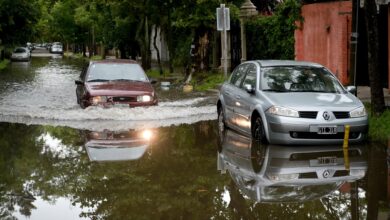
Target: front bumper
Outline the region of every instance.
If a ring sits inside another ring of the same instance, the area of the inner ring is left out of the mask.
[[[274,116],[269,114],[267,115],[268,133],[268,140],[274,144],[338,144],[343,143],[344,137],[345,126],[350,125],[349,142],[352,143],[358,143],[364,140],[368,129],[368,121],[367,117],[341,119],[337,119],[330,121],[323,121],[316,119],[294,118],[290,117]],[[336,127],[337,133],[335,134],[318,134],[318,127]]]

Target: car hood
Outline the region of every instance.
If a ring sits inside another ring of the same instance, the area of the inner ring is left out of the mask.
[[[86,87],[89,92],[92,96],[103,95],[109,96],[126,95],[133,95],[149,93],[153,93],[154,89],[153,88],[149,82],[121,82],[116,81],[112,82],[100,82],[86,83]]]
[[[277,93],[265,92],[264,95],[269,100],[272,105],[286,106],[298,109],[305,108],[322,108],[326,107],[339,108],[355,108],[363,105],[360,100],[353,95],[349,93],[344,94],[328,93],[307,93],[303,92],[287,93]]]

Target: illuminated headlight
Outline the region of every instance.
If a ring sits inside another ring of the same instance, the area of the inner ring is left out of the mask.
[[[283,107],[275,106],[273,106],[266,111],[269,113],[275,115],[291,117],[299,117],[298,111],[291,109]]]
[[[92,97],[92,104],[96,105],[96,104],[104,102],[107,102],[107,97],[105,96],[94,96],[96,97]]]
[[[143,95],[141,96],[137,96],[137,102],[150,102],[152,99],[152,97],[148,95]]]
[[[362,107],[356,108],[358,109],[353,110],[350,112],[350,116],[351,118],[362,117],[366,116],[367,114],[365,109],[363,105]]]
[[[294,180],[299,178],[299,174],[295,173],[296,174],[268,174],[269,179],[272,181],[281,181]]]

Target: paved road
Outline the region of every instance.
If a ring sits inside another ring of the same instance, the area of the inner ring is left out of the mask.
[[[31,56],[34,57],[47,57],[58,56],[62,56],[59,54],[52,54],[45,48],[38,47],[36,48],[35,48],[32,52]]]

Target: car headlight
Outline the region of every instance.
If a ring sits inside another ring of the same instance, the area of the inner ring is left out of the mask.
[[[267,110],[268,113],[281,116],[294,117],[299,117],[299,115],[298,111],[288,108],[276,106],[273,106]]]
[[[92,104],[96,105],[96,104],[104,102],[107,102],[107,97],[105,96],[94,96],[96,97],[92,97]]]
[[[367,115],[366,109],[365,109],[363,105],[362,107],[360,107],[351,111],[350,113],[350,117],[353,118],[359,117],[363,117]]]
[[[152,99],[153,98],[149,95],[143,95],[141,96],[137,96],[137,102],[150,102]]]

